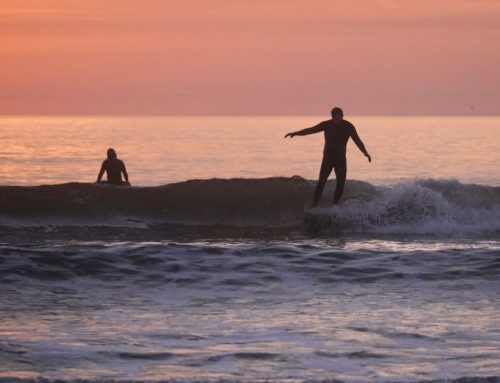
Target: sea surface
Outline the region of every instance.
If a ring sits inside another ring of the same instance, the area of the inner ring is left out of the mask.
[[[138,186],[154,186],[193,179],[245,177],[250,178],[299,175],[307,179],[317,179],[322,155],[323,134],[283,139],[285,133],[313,126],[329,116],[271,117],[197,117],[0,117],[0,185],[34,185],[70,182],[94,182],[109,147],[114,148],[127,167],[132,184]],[[355,125],[373,160],[370,165],[352,142],[348,146],[348,178],[380,184],[424,178],[457,179],[461,182],[500,186],[500,117],[347,117]]]
[[[0,117],[0,383],[23,382],[283,382],[500,382],[500,117],[350,117],[374,161],[369,164],[351,141],[348,148],[348,180],[341,205],[330,206],[334,181],[328,183],[321,206],[309,208],[322,154],[322,135],[283,139],[285,133],[314,125],[322,117]],[[111,187],[93,184],[108,147],[114,147],[127,166],[133,187]]]

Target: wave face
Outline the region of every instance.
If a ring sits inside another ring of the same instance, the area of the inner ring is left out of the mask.
[[[224,179],[194,180],[157,187],[115,187],[102,185],[74,183],[32,187],[0,187],[0,224],[7,225],[23,223],[27,225],[48,224],[94,224],[103,225],[144,220],[148,222],[168,222],[198,224],[265,225],[287,225],[301,221],[305,202],[310,198],[311,186],[307,181],[299,177],[285,178],[276,177],[263,179]]]
[[[324,208],[310,209],[305,218],[307,229],[313,233],[343,232],[352,233],[427,235],[461,236],[466,235],[490,235],[497,236],[500,232],[500,187],[462,184],[455,180],[437,180],[429,179],[400,184],[389,187],[377,187],[361,182],[351,183],[350,194],[341,205]]]
[[[76,183],[33,187],[0,187],[0,224],[3,228],[3,235],[20,236],[19,227],[23,228],[23,236],[31,229],[34,236],[82,239],[112,238],[121,235],[128,239],[135,238],[152,240],[185,236],[213,238],[252,236],[259,238],[272,235],[305,234],[335,236],[339,234],[445,236],[477,236],[498,238],[500,231],[500,187],[469,184],[463,184],[455,180],[420,180],[398,184],[390,187],[373,185],[363,181],[349,181],[340,205],[308,209],[315,184],[300,177],[284,178],[276,177],[263,179],[226,179],[194,180],[157,187],[136,187],[128,188]],[[324,193],[324,203],[330,200],[335,182],[329,182]],[[83,226],[88,227],[84,233],[79,228]]]

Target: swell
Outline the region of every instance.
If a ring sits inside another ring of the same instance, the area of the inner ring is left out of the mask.
[[[308,209],[313,190],[314,183],[299,177],[275,177],[262,179],[224,179],[194,180],[155,187],[136,187],[128,188],[76,183],[32,187],[6,186],[0,187],[0,217],[1,235],[4,239],[21,237],[89,239],[117,238],[147,240],[184,237],[191,238],[253,237],[258,238],[309,233],[313,235],[336,235],[340,233],[370,235],[401,235],[462,236],[467,235],[500,238],[500,188],[485,185],[463,184],[455,180],[419,180],[388,186],[376,186],[366,182],[352,180],[347,182],[341,205],[328,206],[335,182],[328,183],[324,193],[323,205],[315,209]]]
[[[241,290],[246,288],[267,290],[271,286],[293,286],[311,283],[313,285],[328,285],[340,283],[372,283],[382,281],[452,281],[476,283],[497,281],[500,270],[500,251],[487,245],[477,248],[407,251],[374,250],[362,249],[356,250],[334,249],[304,244],[290,245],[286,243],[218,244],[146,243],[112,243],[89,243],[30,245],[0,245],[0,283],[5,286],[25,288],[28,280],[45,281],[49,283],[90,279],[108,284],[122,281],[135,286],[151,287],[169,284],[181,287],[209,289],[216,288]]]
[[[130,225],[139,224],[143,221],[148,222],[203,224],[256,225],[289,225],[302,219],[305,201],[310,198],[311,186],[307,181],[299,177],[283,178],[275,177],[263,179],[225,179],[193,180],[156,187],[114,187],[92,184],[73,183],[32,187],[10,186],[0,187],[0,223],[6,226],[18,224],[31,225],[57,224],[68,225],[88,224],[109,225],[126,223]]]
[[[141,383],[143,382],[156,383],[231,383],[269,382],[269,379],[247,379],[243,377],[239,379],[210,379],[204,378],[178,379],[145,380],[133,379],[113,379],[109,378],[103,379],[51,379],[40,377],[34,378],[0,377],[0,383]],[[403,381],[415,383],[500,383],[500,376],[488,376],[484,377],[478,376],[462,376],[464,377],[426,380],[414,380],[404,379]],[[272,379],[275,381],[321,383],[336,383],[351,382],[351,380],[346,381],[337,379],[327,379],[309,379],[305,380],[297,379]],[[387,382],[394,382],[394,379],[388,378]],[[384,383],[384,380],[376,380],[380,383]]]

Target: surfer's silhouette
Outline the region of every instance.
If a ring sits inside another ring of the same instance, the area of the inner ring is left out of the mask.
[[[325,184],[333,168],[336,176],[336,186],[333,200],[333,204],[337,204],[341,198],[346,178],[347,167],[346,154],[346,144],[351,137],[360,150],[367,157],[369,162],[371,162],[371,157],[368,153],[363,143],[359,137],[353,124],[348,121],[343,119],[343,113],[342,109],[338,107],[334,107],[331,112],[332,119],[324,121],[313,127],[294,132],[288,133],[284,137],[303,136],[320,132],[324,132],[325,142],[321,167],[318,182],[316,187],[312,206],[317,207]]]
[[[115,185],[123,185],[130,186],[128,175],[125,165],[123,161],[117,158],[117,155],[114,149],[110,148],[107,151],[107,159],[103,161],[102,165],[97,178],[97,183],[101,183]],[[108,173],[107,174],[107,181],[101,181],[104,172]],[[122,179],[122,172],[125,179],[125,183]]]

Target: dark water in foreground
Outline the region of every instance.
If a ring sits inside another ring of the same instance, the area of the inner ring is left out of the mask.
[[[42,376],[54,379],[126,379],[149,380],[169,379],[294,380],[333,378],[343,381],[415,381],[432,379],[498,375],[500,355],[500,283],[500,242],[479,240],[472,245],[465,241],[396,241],[347,239],[343,241],[327,240],[175,243],[171,242],[52,242],[34,245],[0,245],[0,261],[2,294],[0,300],[0,371],[3,376]]]
[[[136,381],[270,381],[416,382],[448,379],[458,382],[494,382],[500,380],[500,221],[498,188],[430,180],[384,188],[358,182],[348,184],[344,205],[308,211],[304,222],[303,206],[310,198],[312,185],[301,178],[249,181],[206,181],[157,188],[105,189],[98,186],[78,184],[26,189],[0,188],[2,229],[0,237],[0,383],[26,379]],[[206,190],[204,202],[182,205],[182,197],[199,188]],[[241,197],[238,202],[227,199],[223,191],[230,189]],[[158,211],[155,207],[168,195]]]

